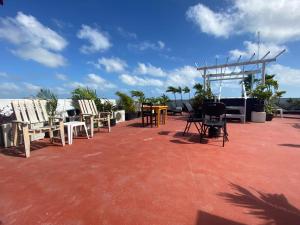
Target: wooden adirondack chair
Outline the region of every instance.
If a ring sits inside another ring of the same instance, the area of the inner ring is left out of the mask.
[[[53,131],[59,130],[61,141],[63,146],[65,145],[64,128],[63,120],[59,117],[59,123],[55,125],[52,121],[55,119],[48,116],[46,109],[46,100],[17,100],[12,102],[12,107],[14,111],[16,119],[12,122],[13,124],[13,135],[14,145],[17,146],[18,144],[18,134],[20,131],[23,135],[23,140],[25,148],[25,154],[27,158],[30,157],[30,136],[34,134],[48,132],[52,142],[53,140]],[[39,123],[44,125],[37,128],[32,126]]]
[[[107,123],[108,132],[112,131],[111,130],[110,125],[110,113],[108,112],[98,112],[96,105],[94,101],[95,100],[78,100],[80,108],[82,121],[83,120],[87,120],[88,125],[90,130],[90,134],[92,138],[93,137],[94,129],[94,124],[96,123],[98,126],[98,132],[99,130],[101,125],[103,125],[103,123]]]

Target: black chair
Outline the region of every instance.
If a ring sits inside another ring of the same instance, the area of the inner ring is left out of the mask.
[[[226,111],[225,109],[226,107],[224,103],[216,103],[210,102],[212,103],[204,103],[202,108],[203,112],[203,118],[204,118],[201,126],[200,137],[200,142],[202,142],[204,136],[206,135],[207,131],[211,134],[215,133],[219,134],[219,131],[222,131],[223,141],[223,148],[226,140],[227,142],[228,140],[228,136],[226,124]],[[208,135],[211,136],[213,135]]]
[[[201,123],[203,120],[202,115],[197,115],[194,110],[190,103],[186,102],[187,103],[183,103],[189,114],[189,117],[187,119],[187,123],[185,127],[185,129],[183,133],[183,136],[188,133],[192,124],[193,123],[197,129],[200,134]]]
[[[182,115],[183,109],[182,111],[182,107],[178,106],[173,102],[169,102],[171,103],[168,103],[168,108],[167,112],[172,114],[173,115],[179,114]]]
[[[141,111],[142,123],[143,127],[145,127],[145,118],[146,120],[146,125],[151,125],[152,128],[153,126],[153,122],[155,126],[159,125],[156,123],[158,123],[157,116],[158,116],[156,112],[155,112],[153,108],[153,104],[151,103],[142,103]]]

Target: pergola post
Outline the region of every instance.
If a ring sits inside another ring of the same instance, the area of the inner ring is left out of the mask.
[[[205,91],[206,89],[206,69],[204,69],[203,80],[204,78],[203,87]]]
[[[265,65],[266,67],[265,62],[263,62],[262,65],[262,83],[264,86],[265,82]]]

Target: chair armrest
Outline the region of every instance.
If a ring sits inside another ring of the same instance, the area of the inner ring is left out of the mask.
[[[61,117],[51,116],[47,116],[51,119],[57,119],[61,121],[62,120],[64,119]]]
[[[12,123],[19,123],[24,124],[28,124],[30,123],[22,121],[14,120],[13,119]]]

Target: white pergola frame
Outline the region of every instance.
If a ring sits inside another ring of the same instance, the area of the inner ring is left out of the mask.
[[[202,74],[204,87],[205,91],[208,85],[209,85],[211,81],[236,80],[237,79],[241,80],[245,78],[245,75],[253,74],[261,74],[261,80],[263,84],[265,83],[266,67],[267,63],[275,62],[279,56],[285,52],[286,50],[284,49],[272,58],[267,58],[267,57],[270,53],[270,51],[264,55],[261,59],[253,60],[255,53],[254,53],[248,61],[244,61],[240,62],[241,56],[238,58],[237,62],[233,63],[228,63],[228,59],[227,57],[227,62],[224,64],[208,66],[198,67],[196,63],[196,66],[198,71],[203,71],[203,76]],[[257,65],[257,69],[245,69],[246,66],[254,66],[252,65]],[[242,71],[234,72],[236,68],[236,67],[242,67]],[[230,68],[234,68],[231,73],[226,73],[226,69],[232,69]],[[214,70],[215,68],[216,72],[217,73],[209,73],[210,70]]]

